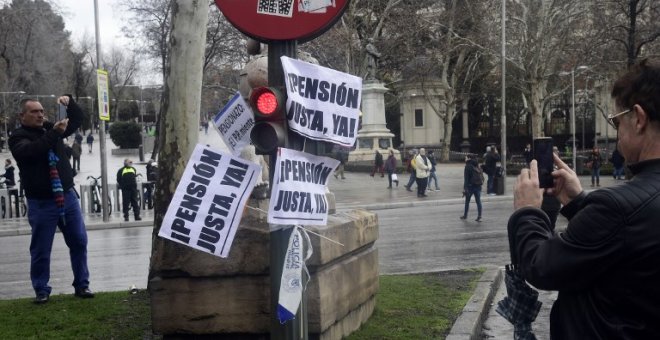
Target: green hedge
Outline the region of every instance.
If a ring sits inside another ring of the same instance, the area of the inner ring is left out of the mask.
[[[138,123],[132,122],[115,122],[110,126],[109,131],[110,136],[113,143],[121,149],[134,148],[138,148],[141,143],[141,127]]]

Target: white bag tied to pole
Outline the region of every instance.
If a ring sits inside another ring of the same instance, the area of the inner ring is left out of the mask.
[[[277,313],[279,321],[283,324],[287,321],[292,320],[297,312],[302,298],[302,293],[309,281],[309,274],[305,262],[311,257],[313,253],[311,245],[311,241],[306,231],[298,226],[294,226],[289,240],[281,277]],[[306,275],[306,280],[303,287],[302,271],[304,270]],[[304,247],[302,235],[304,235],[304,239],[307,243],[307,247]],[[305,255],[302,254],[305,249]]]

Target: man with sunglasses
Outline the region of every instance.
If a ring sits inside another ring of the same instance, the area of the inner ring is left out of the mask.
[[[625,158],[634,177],[629,181],[617,186],[597,190],[587,194],[583,191],[577,176],[558,156],[554,157],[558,170],[553,171],[554,187],[547,191],[558,198],[564,207],[560,211],[569,221],[566,231],[554,234],[548,217],[540,208],[544,192],[539,187],[537,161],[532,161],[530,168],[521,171],[514,188],[514,212],[509,221],[508,228],[512,252],[519,260],[519,267],[525,279],[539,289],[559,291],[550,316],[550,331],[552,339],[660,339],[660,128],[660,65],[658,61],[645,60],[633,66],[614,83],[612,95],[619,110],[607,118],[618,133],[618,149]]]

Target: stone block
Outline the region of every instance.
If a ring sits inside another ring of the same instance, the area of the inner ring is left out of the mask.
[[[158,334],[209,334],[232,333],[269,333],[270,303],[270,282],[268,276],[241,276],[236,277],[185,278],[155,279],[150,280],[149,287],[151,298],[152,324],[153,330]]]
[[[308,285],[307,295],[308,301],[308,324],[310,333],[322,333],[335,324],[339,322],[352,312],[375,296],[379,286],[378,267],[378,252],[376,248],[371,247],[343,258],[339,262],[320,268],[316,272],[312,272],[311,280]]]

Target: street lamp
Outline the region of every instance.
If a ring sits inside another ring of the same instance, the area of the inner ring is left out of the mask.
[[[4,138],[5,142],[8,142],[8,131],[7,124],[8,118],[6,106],[6,95],[9,94],[18,94],[21,96],[26,93],[23,91],[11,91],[7,92],[0,92],[3,96],[3,102],[4,122]],[[3,145],[4,147],[4,142]]]
[[[560,72],[559,75],[562,76],[570,74],[571,76],[572,101],[571,120],[572,147],[572,156],[573,170],[576,170],[576,151],[575,122],[575,70],[580,71],[588,69],[588,67],[583,65],[572,69],[570,72]]]

